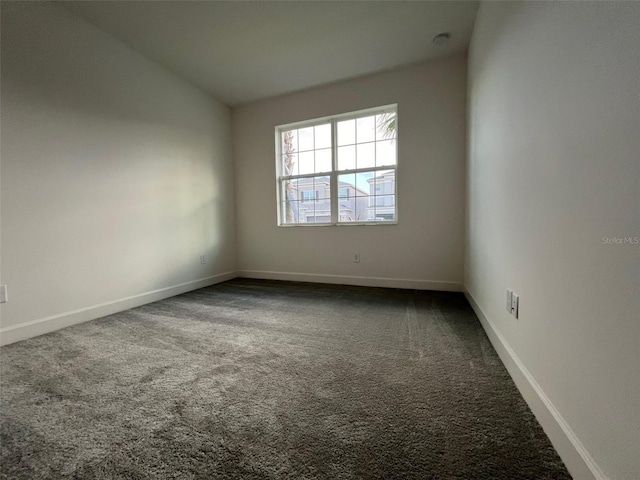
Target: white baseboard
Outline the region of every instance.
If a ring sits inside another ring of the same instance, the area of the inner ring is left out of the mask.
[[[405,279],[378,277],[353,276],[286,272],[248,270],[241,270],[237,272],[239,277],[259,279],[279,280],[348,285],[376,287],[447,291],[462,292],[463,288],[462,284],[458,282]]]
[[[0,345],[5,345],[55,331],[70,326],[92,320],[187,292],[235,278],[237,274],[233,271],[204,278],[111,301],[39,319],[0,329]]]
[[[518,357],[504,338],[493,326],[471,294],[465,289],[464,293],[466,297],[480,321],[492,344],[520,392],[544,430],[556,450],[564,462],[574,480],[608,480],[589,453],[537,382]]]

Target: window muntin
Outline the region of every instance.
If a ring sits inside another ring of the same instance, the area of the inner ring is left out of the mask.
[[[397,191],[396,180],[397,158],[397,120],[396,105],[322,119],[277,127],[276,133],[278,200],[278,224],[282,226],[289,225],[333,225],[340,224],[397,223]]]

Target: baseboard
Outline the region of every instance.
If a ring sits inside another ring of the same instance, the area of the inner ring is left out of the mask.
[[[188,282],[127,297],[47,317],[0,329],[0,345],[6,345],[48,333],[70,326],[92,320],[153,302],[184,293],[189,291],[219,283],[237,277],[237,273],[232,271]]]
[[[492,344],[520,392],[539,422],[568,469],[574,480],[608,480],[581,442],[534,378],[521,361],[501,334],[497,331],[469,292],[465,289],[464,293],[471,306],[479,319]]]
[[[262,279],[307,282],[375,287],[417,289],[420,290],[432,290],[462,292],[464,287],[459,282],[404,279],[381,277],[349,276],[341,275],[318,274],[287,272],[265,271],[251,270],[241,270],[237,272],[239,277]]]

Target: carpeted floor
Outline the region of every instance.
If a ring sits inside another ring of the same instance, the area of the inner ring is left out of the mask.
[[[7,479],[304,479],[567,479],[571,478],[504,368],[462,294],[237,279],[1,348],[1,435],[0,478]]]

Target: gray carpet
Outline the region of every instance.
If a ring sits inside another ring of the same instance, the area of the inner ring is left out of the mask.
[[[1,348],[1,479],[277,479],[567,479],[571,478],[507,373],[462,294],[237,279]]]

